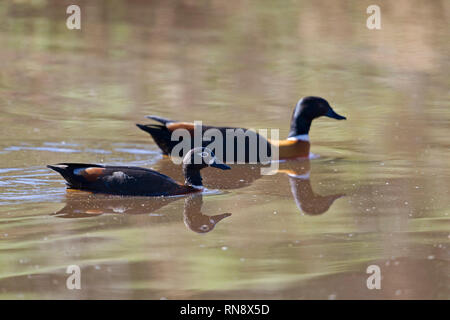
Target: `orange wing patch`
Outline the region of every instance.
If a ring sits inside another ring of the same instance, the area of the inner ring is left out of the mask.
[[[170,123],[166,124],[166,126],[170,131],[174,131],[177,129],[184,129],[188,130],[192,135],[194,130],[194,125],[193,123],[183,122],[176,122],[174,123]]]
[[[87,181],[91,182],[95,181],[100,177],[104,175],[105,168],[97,167],[88,167],[90,168],[86,168],[79,171],[78,172],[74,171],[74,173],[83,176]]]

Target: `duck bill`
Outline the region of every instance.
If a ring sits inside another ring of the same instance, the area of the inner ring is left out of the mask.
[[[212,167],[217,168],[223,170],[227,170],[231,169],[228,165],[217,163],[215,162],[209,165]]]
[[[324,115],[327,117],[339,120],[346,120],[346,117],[342,116],[338,114],[332,109],[330,108],[328,112]]]

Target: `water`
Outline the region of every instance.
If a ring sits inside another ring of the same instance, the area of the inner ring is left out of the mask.
[[[450,120],[448,2],[398,1],[382,5],[382,30],[372,31],[365,28],[366,4],[359,1],[331,2],[290,1],[280,5],[270,1],[224,2],[169,1],[148,3],[144,1],[110,1],[82,2],[82,31],[67,31],[65,24],[67,2],[42,0],[30,2],[11,1],[0,4],[0,288],[0,298],[130,298],[145,299],[207,298],[372,299],[449,299],[449,294],[449,124]],[[182,182],[181,169],[162,156],[148,136],[133,124],[149,122],[143,116],[153,114],[186,121],[201,120],[207,124],[240,126],[250,128],[280,128],[280,138],[287,135],[290,116],[297,100],[304,95],[324,96],[338,112],[349,119],[341,122],[323,118],[314,121],[310,135],[314,156],[311,160],[281,163],[278,175],[260,176],[258,166],[237,167],[225,172],[209,168],[202,171],[208,191],[201,197],[143,198],[121,198],[66,191],[61,176],[45,168],[46,164],[68,161],[152,167]],[[82,290],[66,289],[66,267],[73,264],[81,266]],[[367,266],[379,265],[383,277],[381,290],[367,290]],[[309,175],[309,179],[296,179],[287,174]]]

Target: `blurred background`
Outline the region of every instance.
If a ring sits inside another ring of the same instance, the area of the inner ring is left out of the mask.
[[[177,299],[227,298],[318,299],[449,299],[449,194],[450,54],[450,1],[401,0],[397,1],[217,1],[195,0],[165,1],[111,0],[107,1],[9,0],[0,4],[0,299],[66,298]],[[146,123],[145,115],[153,114],[185,121],[202,120],[205,124],[280,129],[280,138],[287,137],[291,113],[299,98],[309,95],[321,96],[349,120],[339,122],[323,118],[314,121],[310,135],[314,159],[282,165],[283,169],[301,174],[310,173],[310,179],[296,180],[282,172],[273,176],[258,176],[256,168],[234,168],[224,177],[206,168],[204,176],[208,190],[200,201],[187,198],[151,199],[127,199],[68,193],[60,176],[45,168],[45,164],[61,162],[105,163],[151,167],[182,181],[181,170],[160,155],[160,151],[147,134],[135,127],[135,123]],[[82,271],[82,290],[68,290],[65,286],[67,265],[78,264]],[[381,266],[382,290],[368,290],[366,268],[373,264]],[[81,30],[68,30],[66,8],[73,3],[81,7]],[[375,3],[381,8],[381,30],[368,30],[366,8]],[[209,216],[232,213],[204,228]]]

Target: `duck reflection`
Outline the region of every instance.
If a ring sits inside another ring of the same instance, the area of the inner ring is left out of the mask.
[[[299,210],[305,214],[310,215],[319,215],[324,213],[328,210],[335,200],[345,195],[343,194],[333,194],[324,196],[317,194],[313,191],[309,177],[309,173],[306,178],[305,176],[292,175],[288,174],[292,194],[294,198],[296,204]]]
[[[203,203],[203,199],[202,194],[193,194],[188,196],[185,200],[183,216],[185,225],[190,229],[195,232],[200,233],[205,233],[209,232],[214,229],[217,223],[227,217],[231,216],[231,213],[224,213],[216,215],[210,216],[203,214],[201,210]]]
[[[282,173],[288,175],[290,191],[300,212],[309,215],[319,215],[327,212],[335,200],[345,195],[343,194],[338,194],[322,195],[315,193],[312,187],[310,179],[311,164],[309,159],[303,159],[291,161],[280,162],[277,173]],[[203,183],[207,188],[223,190],[236,189],[243,188],[249,186],[254,182],[262,177],[261,173],[262,165],[256,164],[230,164],[231,170],[217,172],[217,170],[213,170],[205,169],[202,177]],[[164,157],[156,166],[160,171],[175,177],[181,181],[183,178],[179,171],[178,167],[171,161],[169,157]],[[277,190],[273,192],[283,192],[285,186],[277,184]],[[284,193],[289,193],[287,189]]]
[[[172,202],[179,200],[182,197],[126,197],[110,195],[98,194],[83,191],[68,189],[66,196],[66,206],[54,214],[52,214],[60,218],[83,218],[96,216],[106,214],[146,214],[151,213],[167,205]]]
[[[335,200],[345,195],[343,194],[338,194],[322,195],[315,193],[312,187],[310,179],[310,161],[308,160],[297,162],[288,162],[280,166],[279,173],[285,173],[288,177],[291,192],[297,207],[302,214],[311,215],[319,215],[327,212]]]
[[[198,233],[206,233],[211,231],[222,220],[227,217],[231,216],[231,213],[226,213],[210,216],[203,214],[201,211],[203,200],[202,194],[193,194],[186,197],[129,197],[111,196],[99,194],[92,194],[80,191],[72,191],[67,194],[65,207],[55,213],[51,214],[59,218],[85,218],[97,216],[105,214],[122,214],[133,215],[148,214],[154,212],[170,203],[185,198],[183,217],[185,225],[191,230]]]

